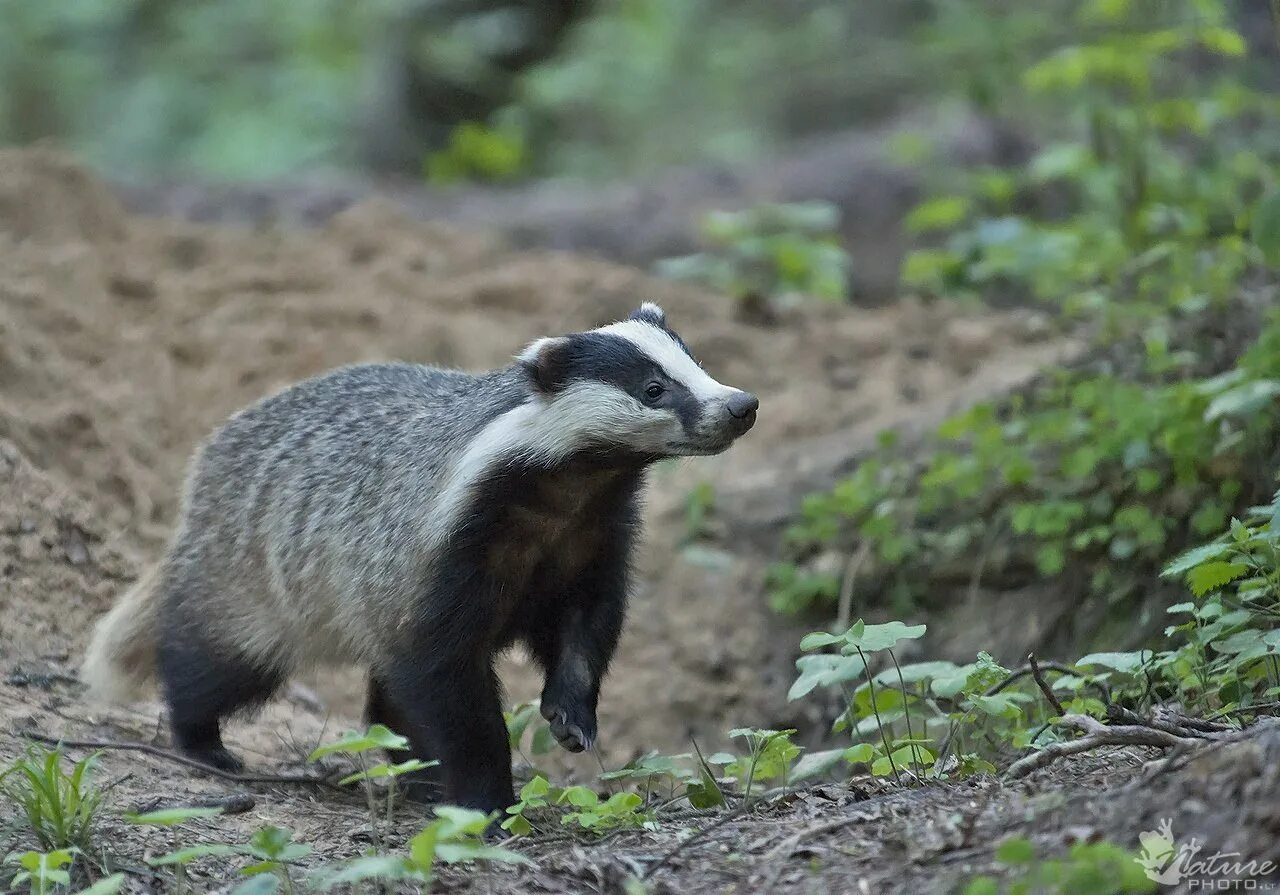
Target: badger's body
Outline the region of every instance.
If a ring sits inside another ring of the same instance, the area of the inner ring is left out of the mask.
[[[489,810],[512,803],[509,751],[493,664],[497,652],[520,640],[547,672],[541,707],[560,743],[575,751],[592,745],[599,685],[618,640],[625,610],[627,567],[638,519],[637,505],[645,468],[659,458],[721,451],[754,422],[755,398],[715,382],[693,362],[657,307],[646,305],[629,320],[602,329],[533,343],[512,366],[478,376],[403,363],[347,367],[291,387],[236,414],[207,440],[191,464],[179,527],[164,559],[100,624],[86,662],[86,680],[111,694],[158,671],[178,746],[222,768],[239,765],[220,743],[220,719],[263,702],[295,671],[326,662],[358,663],[371,669],[367,717],[409,737],[415,756],[438,760],[446,800]]]

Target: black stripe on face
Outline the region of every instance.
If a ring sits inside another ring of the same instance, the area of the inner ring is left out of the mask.
[[[571,381],[593,380],[609,383],[648,407],[672,410],[687,431],[692,431],[701,418],[703,407],[685,384],[668,376],[662,367],[631,341],[616,335],[596,332],[588,332],[569,336],[566,348],[566,385]],[[662,393],[655,399],[647,393],[654,383],[662,387]]]

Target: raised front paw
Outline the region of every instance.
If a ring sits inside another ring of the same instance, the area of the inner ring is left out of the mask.
[[[542,715],[549,723],[552,734],[563,748],[574,753],[590,750],[596,741],[597,727],[595,713],[583,705],[567,701],[561,701],[543,696],[540,709]]]

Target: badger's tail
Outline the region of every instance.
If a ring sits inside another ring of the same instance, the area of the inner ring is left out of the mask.
[[[143,689],[155,676],[156,652],[156,630],[160,606],[159,587],[161,577],[159,565],[144,574],[97,623],[81,669],[81,678],[89,687],[89,696],[91,700],[122,704],[138,697]]]

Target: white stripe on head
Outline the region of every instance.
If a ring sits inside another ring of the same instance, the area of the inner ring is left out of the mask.
[[[631,319],[598,328],[595,332],[613,335],[625,339],[630,342],[661,367],[670,378],[683,384],[699,399],[705,401],[726,397],[737,390],[718,382],[708,375],[667,331],[643,320]]]

